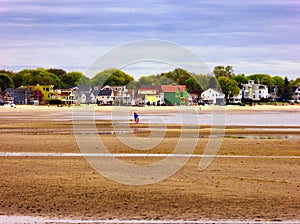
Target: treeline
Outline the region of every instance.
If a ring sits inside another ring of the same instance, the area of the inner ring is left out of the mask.
[[[135,89],[145,85],[167,85],[175,83],[175,84],[186,85],[189,93],[199,94],[204,90],[208,88],[221,88],[226,97],[227,98],[233,95],[237,95],[242,84],[246,84],[250,80],[255,80],[256,83],[260,83],[266,85],[270,88],[273,86],[278,86],[281,93],[286,93],[288,96],[291,95],[291,88],[300,85],[300,78],[293,80],[288,80],[287,77],[285,79],[280,76],[271,76],[267,74],[255,74],[247,76],[243,74],[236,75],[234,72],[233,67],[228,65],[229,66],[216,66],[214,69],[213,74],[193,74],[181,68],[177,68],[172,71],[159,74],[155,74],[147,76],[141,76],[138,80],[134,80],[134,77],[120,70],[112,68],[100,72],[90,79],[80,72],[76,71],[68,72],[62,69],[53,68],[49,69],[40,68],[34,69],[26,69],[16,72],[4,70],[0,70],[0,88],[4,90],[8,88],[40,84],[41,85],[54,85],[54,88],[67,88],[77,86],[91,86],[116,85],[128,85],[128,88]]]

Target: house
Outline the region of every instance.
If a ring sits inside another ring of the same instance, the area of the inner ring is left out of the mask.
[[[5,92],[0,92],[0,105],[9,104],[13,104],[14,102],[14,97],[10,95],[11,94],[7,91],[3,91]]]
[[[5,90],[4,103],[9,104],[13,104],[11,103],[18,104],[25,104],[23,105],[29,104],[29,103],[31,100],[31,93],[30,89],[26,88],[8,88]]]
[[[223,105],[225,101],[225,94],[215,89],[211,88],[210,88],[201,93],[201,97],[203,101],[209,104],[218,105]]]
[[[128,90],[126,86],[111,86],[111,87],[114,92],[116,103],[123,105],[130,105],[132,99],[132,95],[130,91]]]
[[[96,97],[98,96],[100,89],[96,88],[92,88],[88,86],[81,86],[77,87],[74,87],[74,103],[79,104],[95,104],[97,100]]]
[[[31,91],[40,91],[42,95],[42,99],[40,101],[41,104],[44,104],[50,100],[57,97],[54,96],[58,93],[55,93],[54,90],[54,85],[40,85],[38,84],[34,86],[22,86],[18,88],[21,89],[29,89]]]
[[[164,95],[162,91],[160,86],[143,86],[137,90],[137,97],[143,99],[145,104],[150,105],[160,105],[164,103]]]
[[[240,90],[239,94],[235,96],[231,96],[229,99],[229,103],[232,104],[241,104],[242,102],[242,90]]]
[[[269,97],[271,101],[275,101],[279,100],[278,94],[279,88],[278,86],[271,86],[270,89]]]
[[[73,105],[76,101],[74,91],[73,89],[58,89],[56,90],[55,91],[56,95],[55,98],[61,100],[61,103],[64,105]]]
[[[168,105],[178,105],[185,104],[188,100],[188,94],[185,85],[162,85],[161,88],[164,95],[164,102]]]
[[[97,104],[104,105],[102,104],[106,105],[108,104],[112,105],[115,101],[114,93],[112,89],[109,87],[103,87],[105,88],[101,89],[96,97]]]
[[[298,85],[298,86],[293,88],[292,90],[293,94],[292,99],[297,103],[299,103],[300,101],[300,85]]]
[[[268,88],[266,85],[260,84],[255,84],[254,80],[249,80],[248,84],[243,84],[242,87],[242,98],[245,99],[249,99],[255,101],[259,101],[263,99],[267,99],[269,97]]]

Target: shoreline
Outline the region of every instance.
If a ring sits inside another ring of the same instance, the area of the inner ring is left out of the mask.
[[[84,109],[88,108],[89,109],[93,109],[98,112],[98,111],[109,112],[120,109],[125,109],[131,111],[156,111],[175,112],[182,109],[187,110],[207,111],[220,110],[220,111],[225,110],[226,112],[243,111],[249,112],[254,111],[284,111],[288,112],[289,111],[293,112],[295,111],[300,112],[300,105],[264,105],[242,106],[237,105],[217,106],[148,106],[144,107],[130,106],[100,106],[94,105],[72,106],[61,106],[63,107],[40,105],[41,106],[27,105],[17,105],[14,107],[4,106],[0,106],[0,112],[5,111],[13,111],[17,110],[28,111],[68,111]]]

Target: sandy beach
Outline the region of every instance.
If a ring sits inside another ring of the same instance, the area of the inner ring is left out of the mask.
[[[226,126],[220,149],[211,164],[204,170],[199,170],[199,161],[204,153],[211,136],[211,127],[207,125],[197,125],[189,126],[187,131],[198,133],[196,146],[192,154],[200,157],[191,157],[183,167],[173,175],[159,182],[147,185],[125,185],[105,177],[91,167],[87,160],[80,155],[81,151],[77,144],[72,122],[69,117],[72,107],[20,106],[15,108],[0,108],[0,154],[1,165],[0,174],[0,216],[21,216],[48,217],[57,219],[94,220],[208,220],[259,221],[299,221],[300,181],[299,177],[300,153],[300,126],[242,126]],[[162,154],[171,153],[178,143],[183,128],[178,124],[156,125],[151,129],[147,123],[129,124],[130,132],[121,134],[126,139],[137,137],[145,140],[154,133],[159,137],[165,127],[165,134],[161,142],[149,150],[143,151],[131,148],[123,143],[109,120],[96,120],[97,134],[111,153],[148,154]],[[229,106],[224,110],[226,114],[247,114],[264,112],[300,114],[300,106],[257,106],[249,107]],[[168,116],[168,113],[175,113],[178,109],[171,107],[130,108],[130,113],[137,110],[138,113]],[[118,158],[124,162],[131,164],[149,164],[160,161],[161,157],[142,156]],[[95,112],[105,115],[111,113],[112,107],[96,107]],[[197,113],[210,113],[211,107],[196,108]],[[11,155],[14,153],[26,153],[23,155]],[[50,153],[49,157],[38,153]],[[60,156],[50,156],[57,152]],[[63,156],[65,152],[73,155]]]

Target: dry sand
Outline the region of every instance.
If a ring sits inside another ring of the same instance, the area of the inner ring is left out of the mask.
[[[107,179],[90,167],[86,160],[82,157],[0,157],[0,215],[23,215],[64,218],[103,219],[113,219],[198,220],[238,220],[279,221],[300,220],[300,168],[300,141],[298,137],[300,133],[293,131],[294,138],[281,138],[277,136],[292,134],[289,130],[276,131],[272,130],[243,130],[238,127],[227,127],[226,134],[230,136],[225,138],[217,155],[251,156],[255,157],[215,158],[208,168],[202,171],[198,170],[199,158],[191,158],[184,167],[171,177],[155,184],[138,186],[124,185]],[[40,107],[18,107],[16,108],[0,108],[0,116],[6,114],[5,119],[0,120],[0,152],[37,152],[80,153],[75,140],[71,121],[48,120],[58,112],[71,110],[70,108]],[[169,124],[166,136],[160,145],[146,152],[149,153],[170,153],[177,143],[181,127]],[[100,135],[108,149],[114,153],[140,153],[120,143],[115,134]],[[194,154],[203,154],[210,132],[208,127],[199,130],[200,137],[195,150]],[[138,158],[123,159],[130,163],[141,164],[152,163],[160,158]],[[146,110],[151,113],[165,113],[175,108],[162,108],[157,109],[143,108],[133,108],[141,111]],[[106,121],[98,121],[97,126],[98,130],[112,130],[111,124]],[[243,107],[229,107],[225,110],[240,113],[251,113]],[[278,107],[254,106],[250,110],[277,110]],[[290,107],[280,106],[280,110],[293,111],[299,111],[299,106]],[[148,130],[136,132],[137,136],[147,138],[150,134]],[[254,134],[261,136],[266,135],[266,138],[250,138],[246,136]],[[110,111],[110,107],[104,107],[98,110]],[[146,128],[147,124],[141,124],[138,128]],[[131,125],[133,131],[137,125]],[[202,107],[201,111],[210,110]]]

